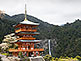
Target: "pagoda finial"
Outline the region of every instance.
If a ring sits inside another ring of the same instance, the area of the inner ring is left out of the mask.
[[[24,21],[27,21],[27,15],[26,4],[25,5],[25,17]]]

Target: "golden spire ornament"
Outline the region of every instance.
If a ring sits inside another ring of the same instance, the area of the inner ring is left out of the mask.
[[[24,21],[27,21],[27,15],[26,4],[25,5],[25,17]]]

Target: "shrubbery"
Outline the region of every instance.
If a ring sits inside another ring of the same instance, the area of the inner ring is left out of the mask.
[[[2,55],[9,56],[9,53],[2,53]]]
[[[81,59],[81,57],[80,56],[76,56],[75,58],[70,57],[66,57],[60,56],[59,58],[50,56],[51,55],[47,55],[45,56],[44,57],[45,61],[78,61],[79,60],[80,61]]]

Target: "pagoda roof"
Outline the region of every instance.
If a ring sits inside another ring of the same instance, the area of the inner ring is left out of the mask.
[[[34,25],[39,25],[39,23],[36,23],[26,20],[23,21],[19,23],[22,24]]]
[[[17,34],[20,33],[18,34],[30,35],[35,35],[36,33],[36,35],[41,33],[37,32],[30,32],[32,33],[26,32],[19,32],[15,34]]]
[[[11,41],[10,43],[22,42],[35,42],[33,43],[37,42],[40,42],[42,40],[17,40],[15,41]]]
[[[25,42],[40,42],[42,40],[20,40],[18,41]]]
[[[29,34],[17,33],[15,34],[18,35],[38,35],[40,33],[35,33]]]

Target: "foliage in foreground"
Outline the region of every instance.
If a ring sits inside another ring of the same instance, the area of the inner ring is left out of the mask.
[[[76,56],[75,58],[70,57],[66,57],[60,56],[59,58],[50,56],[51,55],[48,55],[44,56],[45,61],[79,61],[77,60],[81,61],[81,57],[80,56]]]

